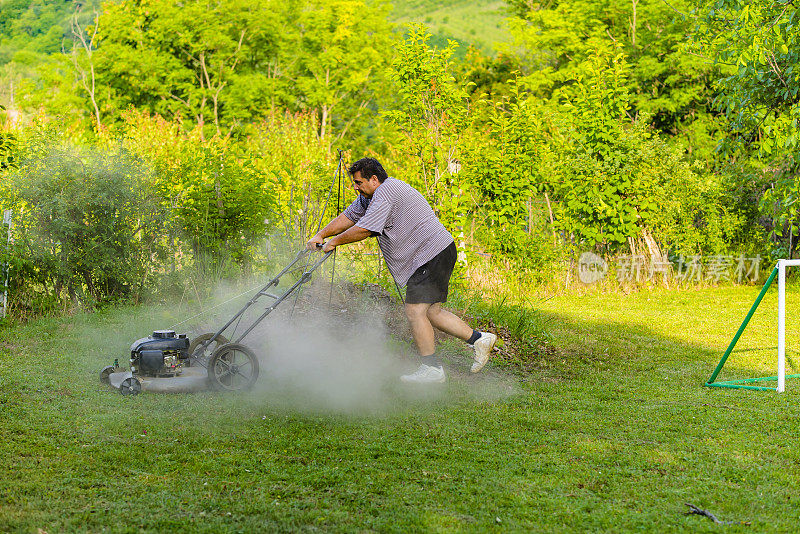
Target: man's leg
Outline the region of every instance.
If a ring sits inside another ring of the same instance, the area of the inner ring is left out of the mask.
[[[475,352],[474,362],[470,371],[474,373],[479,371],[485,366],[489,359],[492,348],[493,349],[497,339],[495,334],[488,332],[485,333],[474,330],[461,319],[450,312],[441,308],[441,304],[437,303],[430,306],[427,311],[427,315],[432,325],[440,330],[452,335],[463,340],[472,345]]]
[[[427,312],[431,305],[427,303],[405,303],[405,309],[406,315],[409,321],[414,339],[421,357],[421,365],[414,373],[401,376],[402,382],[419,383],[441,383],[447,379],[441,362],[435,351],[435,336],[433,327],[427,316]]]
[[[465,341],[469,340],[473,334],[474,330],[461,319],[452,313],[441,308],[441,303],[436,303],[431,305],[427,310],[427,317],[432,326],[442,331]]]
[[[419,353],[421,357],[429,356],[435,353],[435,336],[432,324],[428,316],[428,311],[432,304],[425,303],[415,303],[413,304],[405,303],[405,312],[411,327],[413,337]]]
[[[435,375],[438,381],[445,381],[443,368],[435,349],[434,327],[461,339],[473,346],[475,354],[471,372],[478,372],[485,366],[497,339],[495,334],[474,330],[462,320],[453,314],[441,308],[441,303],[447,300],[449,283],[457,258],[457,252],[454,242],[418,270],[408,279],[405,309],[419,353],[422,358],[422,365],[414,375],[404,375],[401,380],[421,382],[429,380],[428,371],[433,376],[432,368],[439,370]]]

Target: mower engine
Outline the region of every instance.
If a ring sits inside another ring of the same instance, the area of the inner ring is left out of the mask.
[[[184,360],[189,359],[189,341],[185,334],[178,335],[171,330],[154,331],[152,335],[135,341],[131,347],[130,365],[132,373],[144,376],[159,377],[171,377],[180,374]]]

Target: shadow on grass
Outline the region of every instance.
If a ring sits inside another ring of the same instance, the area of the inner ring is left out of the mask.
[[[537,377],[544,380],[579,379],[587,373],[601,372],[610,376],[619,375],[629,380],[648,380],[651,374],[660,370],[668,376],[680,375],[681,383],[685,385],[688,381],[702,387],[710,377],[739,325],[738,310],[731,310],[718,318],[716,343],[687,342],[687,337],[702,337],[702,326],[691,324],[692,308],[685,310],[689,319],[675,327],[674,332],[665,333],[663,324],[644,325],[634,322],[580,319],[571,314],[499,303],[487,305],[475,300],[467,301],[462,300],[458,302],[464,314],[482,327],[498,333],[504,342],[493,361],[495,365],[522,377]],[[777,375],[777,347],[767,345],[775,340],[762,331],[753,333],[746,330],[744,335],[729,357],[716,380],[733,380]],[[800,352],[787,348],[787,374],[799,373],[800,369],[791,354],[797,356]],[[752,347],[754,342],[763,346]]]
[[[390,391],[388,409],[380,414],[309,410],[278,403],[287,392],[274,391],[274,396],[201,394],[124,397],[101,387],[95,373],[112,359],[126,354],[130,342],[168,323],[166,313],[155,308],[129,308],[34,323],[0,333],[0,401],[5,416],[0,451],[9,461],[1,465],[0,530],[36,530],[251,531],[268,530],[487,531],[499,527],[514,531],[711,531],[716,526],[703,518],[682,516],[685,501],[713,511],[719,518],[751,520],[755,531],[790,531],[795,527],[797,506],[793,479],[798,457],[791,440],[796,430],[796,397],[713,391],[702,387],[725,346],[724,335],[691,343],[691,303],[683,323],[668,326],[656,315],[645,325],[557,311],[535,311],[504,306],[503,315],[476,306],[467,312],[517,336],[520,353],[532,363],[522,376],[501,360],[477,377],[467,374],[468,350],[452,343],[452,382],[437,394],[407,398]],[[473,394],[478,385],[498,377],[516,382],[514,394],[493,397]],[[346,367],[348,351],[365,350],[351,329],[330,334],[351,338],[340,363]],[[319,344],[310,344],[309,357],[322,352],[328,341],[324,336]],[[308,395],[310,390],[286,384],[292,396]],[[737,372],[755,367],[738,358],[732,361]],[[604,309],[602,317],[615,317],[614,310]],[[720,325],[736,322],[720,316]],[[547,341],[547,350],[534,350]]]
[[[392,341],[376,322],[360,324],[359,335],[322,324],[324,315],[302,328],[279,322],[256,331],[253,339],[260,351],[273,354],[264,356],[258,400],[306,413],[352,413],[362,415],[386,415],[399,405],[405,409],[414,404],[451,398],[464,402],[504,398],[519,392],[514,381],[529,383],[592,380],[639,383],[669,380],[676,381],[675,387],[703,387],[726,347],[711,347],[686,342],[680,334],[667,335],[657,328],[617,321],[584,320],[565,313],[531,309],[513,305],[472,303],[465,307],[461,301],[452,307],[472,324],[499,334],[502,340],[487,371],[476,376],[468,373],[470,350],[454,340],[445,344],[451,379],[457,386],[433,394],[393,387],[398,375],[413,368],[412,347]],[[9,389],[70,391],[76,388],[96,388],[96,373],[117,358],[125,366],[130,342],[174,319],[173,312],[144,308],[125,308],[61,318],[42,319],[25,326],[0,331],[0,381]],[[718,380],[750,378],[775,374],[774,361],[769,348],[736,348]],[[470,388],[482,390],[480,395],[469,396]],[[788,372],[794,371],[791,358]]]

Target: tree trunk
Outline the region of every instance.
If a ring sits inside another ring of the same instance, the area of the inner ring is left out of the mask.
[[[651,259],[658,259],[659,262],[663,257],[663,255],[658,244],[646,228],[642,230],[642,235],[648,248],[649,254],[650,252]]]
[[[325,139],[326,131],[326,127],[328,119],[328,108],[327,104],[322,104],[321,114],[320,135],[320,139],[323,140]]]
[[[215,183],[214,183],[216,199],[216,203],[219,217],[223,218],[225,214],[224,205],[221,193],[221,185],[219,180],[218,175],[215,174]]]
[[[78,308],[79,304],[79,303],[75,289],[74,290],[74,286],[71,281],[67,286],[68,294],[73,308]]]
[[[100,296],[97,291],[95,286],[90,272],[88,271],[83,271],[81,274],[87,286],[89,293],[93,298],[95,302],[100,301]]]
[[[204,117],[202,112],[196,116],[201,141],[205,142],[204,131]],[[204,106],[204,102],[203,100],[203,104]]]
[[[91,81],[91,90],[90,94],[91,100],[95,110],[95,115],[97,126],[98,132],[101,128],[101,117],[98,105],[96,100],[95,79],[95,74],[93,64],[90,65]]]
[[[532,236],[532,199],[530,196],[527,200],[527,217],[528,215],[527,233]]]
[[[214,123],[217,136],[221,136],[221,131],[219,126],[218,105],[218,92],[214,95],[213,100]]]
[[[630,252],[632,256],[636,256],[637,255],[637,251],[636,242],[634,238],[629,236],[628,239],[629,246]]]
[[[554,218],[552,209],[551,205],[547,191],[545,191],[544,194],[548,209],[550,222],[551,224],[551,229],[553,237],[553,244],[556,245],[557,241],[556,234],[554,226]]]
[[[73,42],[72,57],[74,66],[80,77],[81,84],[89,96],[94,109],[94,117],[99,131],[101,127],[101,117],[96,97],[96,78],[92,58],[93,49],[99,26],[99,14],[95,11],[94,24],[94,30],[90,39],[87,41],[83,31],[79,26],[76,11],[73,15],[71,22],[71,28],[73,35]],[[76,47],[79,41],[80,47],[84,49],[89,63],[90,85],[87,81],[87,75],[85,70],[79,65]]]

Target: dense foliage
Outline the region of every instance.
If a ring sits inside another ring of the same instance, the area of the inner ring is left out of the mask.
[[[763,169],[769,175],[761,201],[762,210],[770,220],[772,233],[790,236],[789,254],[800,232],[800,207],[796,204],[800,194],[800,163],[796,155],[800,140],[798,121],[800,117],[800,13],[792,1],[783,0],[755,3],[722,0],[705,4],[697,23],[695,48],[725,67],[725,75],[716,81],[719,92],[716,104],[731,123],[730,135],[725,139],[724,149],[741,158],[756,155],[767,165],[756,165],[756,172]]]
[[[471,252],[489,252],[495,261],[548,282],[584,250],[614,256],[645,253],[651,263],[684,255],[792,255],[800,222],[797,147],[798,92],[796,7],[784,0],[755,5],[737,0],[692,1],[618,0],[537,3],[508,1],[510,41],[493,53],[439,41],[423,26],[399,28],[390,23],[388,5],[360,0],[207,1],[125,0],[96,4],[5,2],[0,7],[0,68],[7,83],[1,84],[0,179],[3,207],[15,209],[14,247],[8,251],[17,291],[52,303],[39,309],[77,302],[92,305],[119,298],[139,298],[165,276],[199,266],[217,266],[217,274],[258,263],[264,242],[279,234],[301,242],[319,215],[340,147],[350,161],[365,154],[380,157],[391,174],[409,181],[424,193],[453,234],[468,265]],[[421,3],[399,6],[399,14],[421,9]],[[87,249],[103,246],[103,251],[86,260]]]
[[[87,150],[63,145],[55,135],[43,135],[27,139],[20,151],[19,169],[8,176],[9,195],[16,200],[16,216],[11,268],[14,307],[20,315],[41,308],[58,307],[63,290],[74,304],[93,304],[139,295],[148,278],[154,276],[147,263],[162,251],[160,235],[166,218],[158,212],[155,198],[146,188],[147,174],[141,162],[127,152],[116,147],[108,147],[104,150]]]

